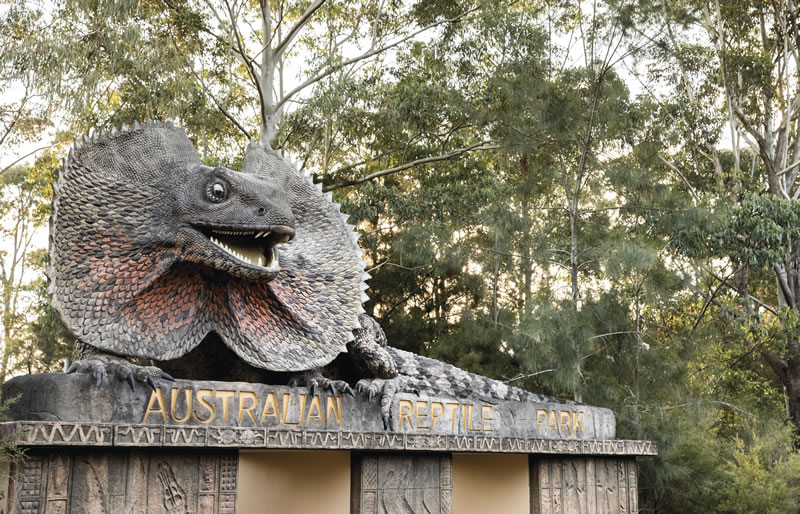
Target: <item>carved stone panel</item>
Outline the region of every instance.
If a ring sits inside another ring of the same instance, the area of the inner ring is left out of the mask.
[[[125,381],[110,381],[99,389],[92,377],[84,373],[48,373],[15,377],[3,385],[3,397],[21,396],[10,408],[11,417],[17,421],[58,423],[52,424],[31,423],[26,426],[31,439],[46,439],[55,444],[99,445],[153,443],[157,441],[168,444],[255,447],[271,446],[265,439],[273,434],[305,432],[299,444],[307,446],[316,442],[327,448],[342,444],[338,438],[334,440],[326,432],[383,433],[384,429],[379,403],[368,401],[367,395],[336,397],[320,389],[313,394],[306,388],[238,382],[197,381],[183,380],[158,385],[154,390],[142,387],[131,390]],[[567,440],[576,445],[583,442],[615,439],[615,416],[609,409],[581,405],[541,402],[500,401],[489,403],[476,400],[398,393],[391,403],[390,432],[409,435],[408,444],[422,451],[435,451],[449,445],[474,446],[477,451],[507,450],[501,448],[503,439]]]
[[[636,462],[634,458],[578,457],[552,457],[530,456],[530,467],[531,513],[540,514],[563,513],[634,513],[638,510]]]
[[[353,513],[364,514],[426,513],[435,514],[452,514],[452,460],[449,454],[408,453],[404,454],[365,453],[361,454],[354,453],[351,459],[353,470],[352,484],[353,490]]]
[[[238,458],[237,451],[194,452],[163,450],[135,450],[73,449],[55,452],[44,449],[30,449],[27,457],[19,466],[16,490],[8,496],[15,498],[8,511],[23,514],[77,513],[182,514],[191,513],[206,514],[234,514],[236,505]]]

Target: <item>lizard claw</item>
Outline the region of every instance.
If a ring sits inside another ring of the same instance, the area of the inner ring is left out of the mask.
[[[390,430],[391,426],[391,406],[396,394],[403,392],[412,392],[420,396],[422,393],[419,384],[411,383],[408,377],[404,375],[398,375],[390,379],[382,379],[378,378],[370,379],[362,379],[357,383],[357,387],[367,390],[368,396],[368,401],[372,401],[377,395],[380,399],[381,412],[385,430]]]
[[[356,391],[359,395],[360,394],[362,393],[364,389],[364,385],[360,382],[356,384]]]
[[[298,385],[302,386],[305,385],[309,387],[310,396],[313,396],[317,394],[319,388],[326,390],[335,398],[340,394],[348,394],[354,397],[355,394],[347,382],[340,380],[336,380],[330,379],[324,376],[319,369],[314,369],[295,374],[288,380],[288,384],[292,387]]]
[[[162,378],[166,380],[175,381],[172,377],[159,368],[152,366],[141,366],[133,364],[121,357],[107,354],[98,354],[86,359],[80,359],[74,362],[66,372],[70,374],[75,372],[90,374],[94,381],[96,387],[100,388],[103,383],[103,379],[107,376],[117,377],[119,380],[127,382],[132,391],[135,391],[135,382],[147,383],[151,388],[156,389],[154,378]]]

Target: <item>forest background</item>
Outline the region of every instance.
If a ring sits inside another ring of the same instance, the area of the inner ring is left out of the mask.
[[[640,460],[640,505],[643,512],[796,512],[800,507],[800,189],[800,29],[795,0],[496,0],[305,0],[1,0],[0,5],[0,249],[0,381],[21,373],[61,370],[71,354],[71,342],[49,306],[46,290],[46,230],[52,182],[74,136],[148,119],[170,120],[187,129],[206,164],[239,167],[248,140],[262,138],[316,176],[358,227],[372,280],[367,310],[382,324],[391,344],[532,390],[610,408],[617,416],[619,438],[656,440],[660,457]]]

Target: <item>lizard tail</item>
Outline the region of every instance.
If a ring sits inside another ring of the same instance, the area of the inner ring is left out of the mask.
[[[571,400],[536,394],[508,385],[502,382],[469,372],[437,360],[421,356],[386,345],[387,350],[397,365],[398,373],[406,379],[406,390],[410,391],[423,392],[428,394],[450,396],[456,398],[472,398],[487,401],[495,401],[504,400],[574,404]]]

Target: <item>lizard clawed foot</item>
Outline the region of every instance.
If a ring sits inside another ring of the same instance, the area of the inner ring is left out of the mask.
[[[319,388],[328,392],[335,397],[341,394],[348,394],[355,398],[355,393],[351,387],[346,381],[340,380],[334,380],[324,377],[319,369],[302,372],[291,377],[288,383],[289,387],[308,386],[312,396],[315,395]]]
[[[375,396],[380,395],[381,401],[381,410],[382,418],[385,430],[389,430],[391,418],[391,406],[395,395],[399,392],[406,392],[407,380],[402,374],[390,379],[382,379],[378,378],[372,379],[361,379],[356,385],[356,389],[359,394],[366,390],[370,403]]]
[[[104,355],[86,359],[82,359],[74,362],[67,371],[68,374],[76,372],[91,374],[95,380],[97,388],[101,387],[104,378],[110,375],[126,381],[134,392],[137,382],[145,383],[154,390],[156,389],[154,378],[158,378],[170,381],[175,381],[169,374],[154,366],[141,366],[133,364],[120,357]]]

